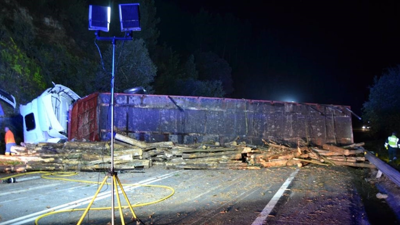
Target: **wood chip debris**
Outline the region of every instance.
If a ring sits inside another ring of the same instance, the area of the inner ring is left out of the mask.
[[[310,146],[297,144],[297,146],[288,146],[271,141],[261,140],[265,143],[261,146],[249,145],[244,142],[238,143],[237,140],[221,145],[220,143],[187,145],[170,142],[163,142],[147,143],[116,133],[113,149],[114,155],[114,170],[128,170],[148,168],[155,165],[160,165],[168,169],[248,169],[255,169],[290,166],[302,167],[312,163],[325,166],[345,166],[375,168],[364,156],[363,142],[345,146],[338,146],[327,144],[320,146]],[[0,171],[7,172],[18,171],[16,172],[46,170],[53,171],[58,170],[91,171],[106,170],[110,168],[111,160],[111,149],[110,142],[96,142],[72,141],[63,143],[50,143],[26,144],[23,148],[19,148],[19,154],[12,156],[0,156],[1,165]],[[19,164],[7,165],[3,163],[7,161],[19,161]]]

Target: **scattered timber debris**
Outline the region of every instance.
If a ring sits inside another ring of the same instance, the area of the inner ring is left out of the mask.
[[[222,146],[220,143],[185,145],[168,142],[147,143],[116,133],[114,144],[114,170],[120,170],[140,168],[148,168],[154,165],[161,165],[168,169],[258,169],[268,167],[294,166],[301,167],[309,164],[345,166],[374,168],[375,166],[369,163],[364,156],[363,142],[342,147],[325,144],[319,147],[311,147],[299,142],[296,147],[292,147],[270,141],[263,140],[264,146],[249,145],[243,142],[239,143],[237,139]],[[27,145],[23,148],[19,148],[19,154],[14,156],[0,156],[0,161],[9,160],[19,161],[19,164],[13,163],[14,166],[0,166],[0,171],[26,171],[49,170],[67,170],[90,171],[106,170],[111,164],[111,149],[110,142],[72,142],[61,143],[41,143],[33,145]]]

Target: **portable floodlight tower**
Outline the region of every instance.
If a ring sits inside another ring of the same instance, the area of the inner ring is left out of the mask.
[[[91,5],[89,7],[89,30],[93,30],[100,31],[109,32],[110,21],[111,19],[111,7],[108,7]]]
[[[122,224],[125,224],[118,190],[118,186],[119,186],[127,202],[135,220],[137,219],[132,207],[119,179],[114,169],[114,93],[115,63],[115,55],[116,41],[119,40],[125,41],[132,40],[132,31],[141,31],[140,22],[139,3],[132,3],[128,4],[119,4],[119,15],[121,27],[121,32],[125,32],[125,37],[101,37],[99,32],[109,32],[111,13],[111,7],[89,5],[89,30],[95,30],[96,40],[107,41],[111,41],[113,45],[112,63],[111,82],[111,125],[110,133],[111,141],[111,165],[109,174],[105,177],[87,208],[77,224],[81,224],[83,220],[98,194],[109,177],[112,177],[111,194],[112,198],[111,199],[112,208],[111,217],[112,225],[114,225],[115,212],[114,203],[114,194],[116,189],[118,205]]]

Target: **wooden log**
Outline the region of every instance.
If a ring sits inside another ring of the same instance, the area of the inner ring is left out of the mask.
[[[64,143],[53,143],[45,142],[41,142],[39,143],[34,147],[39,148],[47,148],[51,149],[49,148],[56,149],[62,149],[64,145]]]
[[[363,142],[359,143],[355,143],[350,145],[344,146],[342,147],[346,149],[348,148],[352,148],[364,146],[366,144]]]
[[[238,146],[238,143],[236,141],[232,141],[232,142],[225,143],[226,148],[227,147],[231,147]]]
[[[0,165],[0,172],[3,173],[20,172],[25,172],[26,170],[26,165]]]
[[[302,154],[297,157],[300,158],[306,158],[304,159],[308,158],[312,158],[312,155],[314,154],[310,153],[305,153],[307,154]]]
[[[27,148],[23,146],[14,145],[16,146],[11,146],[10,151],[12,152],[10,153],[15,153],[19,155],[24,155],[28,153],[27,150]]]
[[[165,156],[168,158],[176,157],[175,156],[175,154],[167,148],[157,148],[157,150],[163,151]]]
[[[154,162],[163,162],[167,161],[166,157],[156,156],[158,157],[151,157],[151,161]]]
[[[80,152],[73,152],[75,153],[70,153],[54,154],[42,154],[42,152],[39,156],[42,158],[45,158],[56,157],[68,159],[78,159],[82,158],[82,153]],[[93,153],[92,155],[94,155]]]
[[[242,154],[240,153],[236,153],[230,156],[231,161],[232,160],[242,160]]]
[[[266,168],[271,167],[281,167],[286,166],[286,165],[288,161],[289,160],[281,159],[279,160],[273,160],[266,162],[268,161],[261,161],[260,164],[264,167]]]
[[[312,150],[318,154],[318,155],[323,156],[339,156],[343,155],[343,153],[333,152],[325,150],[324,150],[313,148]]]
[[[331,160],[335,165],[342,166],[360,167],[365,168],[376,168],[376,166],[372,164],[366,163],[349,162],[335,161]]]
[[[365,150],[361,149],[357,150],[346,150],[345,153],[346,157],[348,155],[353,155],[360,154],[365,152]]]
[[[365,157],[354,157],[338,156],[332,156],[330,157],[326,157],[327,159],[335,161],[354,162],[364,162],[366,160]]]
[[[165,152],[162,150],[154,149],[156,150],[152,150],[148,152],[149,156],[152,157],[159,155],[165,155]]]
[[[160,147],[164,148],[169,147],[173,147],[174,145],[175,144],[171,141],[164,141],[166,142],[162,142],[146,143],[149,145],[147,146],[159,148]]]
[[[247,163],[237,162],[227,162],[225,163],[221,163],[217,164],[217,165],[216,169],[220,169],[237,170],[258,170],[262,168],[259,166],[254,166],[245,164]]]
[[[102,159],[102,155],[98,154],[82,154],[80,158],[77,159],[81,160],[88,161],[98,160]]]
[[[288,166],[296,166],[300,168],[304,165],[299,161],[294,159],[291,160],[288,160],[287,164],[285,165]]]
[[[108,143],[109,142],[65,142],[63,146],[63,149],[67,150],[70,149],[81,149],[98,150],[102,150],[107,149]]]
[[[230,161],[230,159],[228,157],[224,156],[217,156],[213,157],[200,158],[188,159],[184,159],[185,162],[190,163],[204,163],[213,162]]]
[[[176,163],[166,162],[165,164],[167,169],[197,169],[195,170],[202,169],[215,169],[217,168],[219,163],[217,162],[209,163],[199,162],[185,163],[187,162],[180,163]]]
[[[152,161],[150,160],[132,160],[128,162],[117,161],[114,167],[120,169],[131,169],[137,167],[146,168],[150,168],[152,165]]]
[[[3,161],[23,161],[22,158],[23,160],[23,156],[14,156],[4,155],[0,155],[0,160]]]
[[[245,169],[250,170],[259,170],[262,168],[258,166],[247,166],[247,168]]]
[[[280,159],[284,159],[287,160],[291,159],[295,157],[295,154],[294,153],[290,153],[292,154],[281,155],[276,158]]]
[[[114,151],[114,156],[126,155],[129,154],[133,156],[131,157],[138,156],[142,156],[143,152],[144,151],[140,148],[132,148],[130,149],[126,149],[122,150]]]
[[[59,163],[43,163],[37,162],[31,163],[31,162],[26,164],[26,170],[29,171],[51,171],[64,170],[64,165]]]
[[[241,153],[248,153],[252,151],[252,148],[248,147],[243,147]]]
[[[329,166],[327,164],[319,162],[319,161],[314,160],[310,160],[298,158],[294,158],[294,160],[298,160],[299,161],[311,163],[320,165]]]
[[[312,148],[313,151],[318,153],[319,155],[324,156],[332,156],[349,155],[354,155],[364,153],[364,150],[360,149],[361,150],[347,150],[347,149],[342,152],[343,153],[330,151],[317,149],[316,148]]]
[[[180,149],[173,148],[168,151],[170,151],[172,155],[177,156],[182,156],[182,150]]]
[[[309,158],[317,160],[322,162],[323,160],[317,153],[313,152],[309,152],[308,154]],[[306,158],[304,157],[298,157],[301,158]]]
[[[296,150],[294,150],[290,152],[285,154],[286,153],[282,153],[286,155],[280,155],[276,158],[281,159],[288,159],[286,160],[292,159],[296,157],[304,158],[308,158],[309,154],[303,154],[300,152]]]
[[[344,153],[346,149],[340,148],[342,147],[338,147],[333,145],[323,144],[322,148],[325,150],[336,152],[344,154]]]

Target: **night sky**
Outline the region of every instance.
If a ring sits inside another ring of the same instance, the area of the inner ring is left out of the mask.
[[[204,0],[200,1],[184,0],[156,0],[157,12],[161,20],[159,28],[161,32],[159,43],[166,42],[173,47],[177,47],[183,43],[178,37],[185,32],[186,18],[181,15],[194,15],[202,8],[207,11],[223,15],[229,13],[242,20],[247,20],[251,23],[253,30],[250,35],[255,39],[265,32],[274,39],[265,39],[265,45],[262,49],[269,49],[265,53],[260,52],[258,57],[251,65],[249,72],[242,71],[233,75],[235,92],[231,96],[235,98],[257,99],[327,104],[349,105],[355,113],[361,116],[361,106],[368,98],[369,91],[368,87],[372,85],[374,77],[382,74],[386,68],[393,67],[400,63],[400,1],[303,1],[299,0],[263,1]],[[250,42],[248,47],[257,49],[257,46]],[[175,16],[177,10],[183,12],[179,17]],[[173,4],[177,7],[167,7],[166,4]]]

